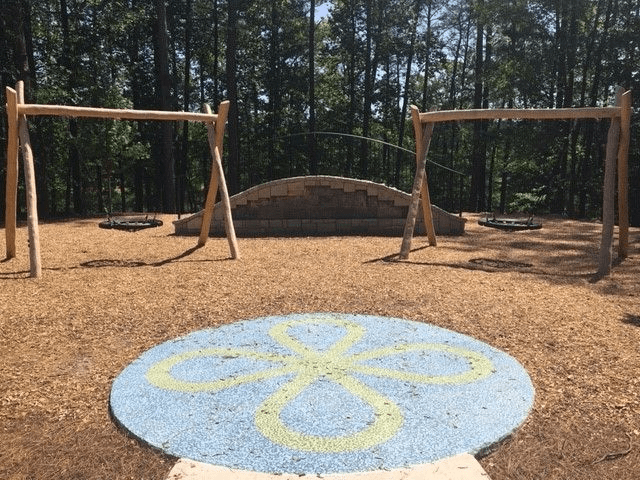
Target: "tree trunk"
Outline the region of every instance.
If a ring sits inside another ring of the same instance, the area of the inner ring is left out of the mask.
[[[229,140],[228,149],[228,175],[227,180],[229,193],[233,194],[238,192],[240,187],[239,176],[239,168],[240,148],[238,132],[239,124],[238,99],[237,83],[236,79],[237,73],[237,61],[236,57],[237,41],[237,25],[238,15],[236,2],[228,1],[228,21],[226,35],[226,76],[228,101],[230,101],[230,108],[228,118],[228,136]]]
[[[156,15],[155,58],[157,89],[160,110],[171,110],[171,79],[169,71],[169,54],[166,7],[164,0],[156,0]],[[166,213],[174,213],[176,202],[174,161],[173,148],[173,122],[161,122],[158,150],[160,157],[160,184],[162,211]]]
[[[348,46],[349,52],[348,86],[349,102],[349,112],[347,120],[347,134],[353,134],[355,125],[357,104],[356,85],[356,37],[357,33],[356,28],[356,12],[354,6],[354,1],[349,1],[350,13],[350,34]],[[352,177],[354,169],[354,141],[349,141],[346,154],[346,162],[345,175]]]
[[[71,194],[73,202],[73,209],[76,214],[83,214],[85,210],[83,190],[83,185],[80,162],[80,155],[77,144],[79,140],[78,137],[78,123],[76,118],[70,118],[68,122],[69,128],[69,168],[71,184]],[[60,62],[66,69],[67,76],[67,86],[68,92],[72,97],[75,90],[77,73],[76,52],[72,49],[69,26],[69,16],[66,0],[60,0],[60,4],[61,24],[63,36],[63,57]]]
[[[366,24],[366,34],[364,85],[363,124],[363,131],[362,136],[368,138],[370,134],[371,109],[373,92],[373,85],[375,78],[375,74],[373,70],[376,66],[376,62],[372,62],[372,53],[373,43],[372,39],[373,33],[373,13],[372,0],[366,0],[365,6]],[[360,174],[362,178],[367,179],[369,167],[369,142],[364,139],[361,143]]]
[[[470,194],[470,206],[471,210],[476,212],[485,210],[486,154],[486,145],[484,137],[485,128],[483,120],[473,122],[473,142],[471,163],[472,165],[472,174]],[[484,38],[484,26],[479,18],[476,29],[476,46],[474,94],[473,108],[476,109],[482,108],[484,95],[483,88],[484,48],[483,50]],[[479,0],[478,5],[482,7],[483,1]]]
[[[462,12],[460,12],[458,18],[459,34],[452,63],[453,65],[449,87],[448,108],[456,108],[456,88],[457,72],[460,61],[460,57],[462,46],[463,36],[466,40],[465,49],[465,58],[462,63],[466,64],[466,54],[469,38],[469,26],[463,31],[462,18]],[[458,123],[452,123],[445,127],[450,130],[448,147],[449,157],[449,166],[453,171],[455,168],[455,161],[457,153],[458,137]],[[448,196],[453,203],[453,174],[449,173]],[[459,198],[460,204],[463,199]]]
[[[413,22],[411,27],[410,44],[408,55],[404,84],[398,129],[398,140],[397,144],[399,147],[403,147],[404,134],[405,132],[407,106],[410,86],[412,66],[413,60],[419,15],[421,4],[421,0],[415,0],[413,16]],[[396,156],[397,171],[400,171],[404,151],[398,149]]]
[[[573,2],[561,11],[564,17],[562,21],[563,29],[560,35],[561,40],[560,45],[561,51],[559,55],[560,68],[558,74],[558,102],[557,107],[566,108],[573,106],[574,72],[576,58],[578,19],[577,4]],[[571,181],[568,177],[569,169],[569,152],[572,141],[572,121],[562,121],[558,130],[561,139],[562,145],[558,154],[557,166],[553,175],[553,180],[555,184],[554,195],[552,202],[552,213],[559,213],[565,211],[569,202],[569,210],[573,211],[572,202]],[[565,27],[568,22],[568,28]]]
[[[185,58],[184,62],[184,82],[183,97],[184,101],[183,110],[186,112],[190,110],[191,78],[191,41],[192,19],[192,0],[186,0],[185,25],[185,36],[184,41],[185,47],[184,54]],[[189,122],[184,120],[182,132],[182,145],[177,188],[178,188],[177,203],[178,214],[181,214],[184,210],[185,191],[187,187],[187,176],[189,160]]]
[[[310,0],[310,7],[309,32],[309,71],[308,75],[309,85],[309,118],[308,129],[311,134],[308,137],[309,170],[312,176],[318,174],[318,164],[315,135],[316,127],[315,96],[315,10],[316,4],[315,0]]]
[[[14,59],[19,81],[24,81],[25,97],[27,104],[35,99],[36,91],[35,64],[31,23],[31,6],[29,0],[22,0],[15,3],[15,11],[11,10],[7,17],[14,41]],[[50,215],[49,192],[49,186],[46,172],[49,155],[49,150],[44,150],[34,158],[36,173],[38,210],[40,217],[46,218]],[[34,150],[39,151],[40,138],[36,129],[30,134]]]
[[[281,70],[280,65],[280,45],[281,41],[279,33],[280,21],[279,2],[276,0],[271,0],[271,17],[269,51],[269,75],[267,79],[268,91],[269,134],[268,149],[268,180],[274,180],[274,176],[276,157],[276,152],[275,147],[280,121],[281,82],[280,75]]]
[[[584,153],[580,167],[580,175],[581,185],[578,202],[578,216],[585,217],[589,204],[589,198],[591,193],[590,186],[593,173],[598,167],[598,162],[592,161],[593,151],[598,148],[594,145],[597,134],[597,127],[591,120],[586,127]],[[593,107],[597,105],[598,96],[599,92],[602,73],[602,59],[603,53],[609,42],[609,31],[611,20],[614,0],[606,0],[607,4],[602,31],[598,33],[596,25],[594,23],[594,36],[598,39],[598,43],[591,60],[594,67],[591,84],[589,105]]]
[[[424,71],[422,91],[422,100],[421,107],[422,111],[426,111],[430,108],[427,103],[428,87],[430,61],[431,49],[431,42],[432,28],[431,24],[432,8],[432,0],[428,0],[427,9],[427,27],[425,35],[426,39],[426,50]],[[459,42],[456,48],[459,49]]]
[[[213,29],[214,27],[213,36],[213,79],[214,85],[213,100],[213,104],[217,107],[220,102],[219,95],[220,88],[219,63],[219,9],[218,0],[213,0]]]
[[[125,169],[124,163],[121,157],[118,160],[118,165],[119,175],[118,173],[120,196],[120,208],[122,212],[126,212],[127,208],[126,199],[126,191],[124,171]]]

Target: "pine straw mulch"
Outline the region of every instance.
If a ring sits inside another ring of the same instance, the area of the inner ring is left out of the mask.
[[[166,215],[163,227],[132,233],[97,229],[97,218],[44,224],[41,228],[43,279],[29,279],[26,228],[18,230],[18,258],[0,264],[0,479],[164,479],[175,460],[138,443],[116,427],[108,414],[108,398],[112,381],[127,364],[153,345],[195,330],[259,316],[297,312],[334,311],[401,317],[434,324],[473,336],[515,356],[529,371],[536,389],[535,406],[526,424],[509,440],[480,461],[493,480],[520,479],[638,479],[640,468],[640,229],[632,229],[630,257],[615,267],[611,277],[593,281],[601,225],[546,217],[542,231],[506,233],[478,226],[476,216],[470,216],[463,237],[440,237],[438,248],[427,247],[425,237],[415,238],[409,261],[390,261],[400,248],[401,238],[351,237],[280,239],[239,239],[242,260],[229,261],[226,239],[211,239],[203,249],[194,249],[195,237],[173,237],[172,217]]]

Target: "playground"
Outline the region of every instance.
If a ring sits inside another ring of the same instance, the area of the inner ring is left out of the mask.
[[[640,463],[640,294],[640,229],[630,228],[628,257],[614,265],[610,276],[596,277],[601,224],[545,216],[543,229],[510,233],[478,225],[479,215],[466,214],[465,235],[438,237],[438,247],[430,247],[425,236],[415,236],[408,260],[399,260],[400,237],[367,237],[238,238],[240,259],[230,260],[228,239],[211,237],[203,248],[194,248],[194,238],[173,235],[174,216],[162,215],[163,226],[134,232],[97,228],[101,218],[40,223],[43,277],[31,280],[26,226],[18,223],[16,258],[0,263],[0,305],[2,362],[0,424],[0,477],[13,480],[49,478],[90,479],[165,479],[177,460],[134,439],[115,423],[108,409],[113,380],[132,362],[153,347],[200,330],[225,326],[260,317],[323,312],[389,317],[422,322],[472,337],[514,357],[526,370],[535,389],[535,401],[526,422],[508,440],[478,459],[492,480],[521,479],[635,479]]]
[[[221,102],[216,115],[207,104],[202,114],[25,104],[23,83],[7,89],[8,136],[6,185],[4,282],[3,349],[6,355],[3,408],[7,478],[219,478],[210,469],[226,469],[221,480],[306,476],[334,478],[425,478],[427,472],[451,480],[486,478],[523,478],[592,478],[595,468],[603,479],[637,472],[637,348],[637,265],[632,260],[637,238],[628,223],[628,153],[632,95],[619,88],[614,107],[542,110],[420,111],[411,106],[416,148],[416,171],[411,195],[365,181],[323,176],[302,177],[268,183],[229,198],[222,162],[223,141],[229,102]],[[547,217],[543,236],[530,215],[522,232],[508,219],[509,237],[482,232],[480,216],[457,217],[432,206],[426,174],[427,157],[435,122],[480,119],[609,118],[603,187],[602,225]],[[39,224],[34,160],[27,122],[27,115],[204,122],[213,164],[203,210],[187,219],[136,217],[80,220]],[[19,146],[23,153],[27,217],[26,228],[17,229],[17,182]],[[213,225],[223,223],[230,255],[219,256],[220,241],[205,249]],[[238,246],[231,209],[241,212],[238,227],[249,228],[245,247]],[[29,269],[17,253],[18,243],[29,247]],[[426,234],[427,243],[411,247],[415,232]],[[400,249],[389,242],[397,237],[407,208]],[[183,235],[199,235],[196,246],[185,244]],[[21,282],[23,276],[41,280],[45,267],[52,279]],[[615,229],[616,170],[619,227]],[[458,235],[436,247],[439,235]],[[476,227],[463,234],[468,219]]]

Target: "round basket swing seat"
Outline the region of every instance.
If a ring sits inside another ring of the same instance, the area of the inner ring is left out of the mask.
[[[99,223],[99,227],[105,229],[114,229],[132,232],[144,229],[158,227],[164,225],[161,220],[155,218],[149,218],[148,216],[140,217],[118,217],[114,218],[110,217],[106,220]]]
[[[534,221],[533,216],[526,218],[496,218],[495,216],[491,218],[487,217],[478,220],[478,224],[488,227],[509,231],[529,230],[533,230],[542,228],[542,224],[540,222]]]

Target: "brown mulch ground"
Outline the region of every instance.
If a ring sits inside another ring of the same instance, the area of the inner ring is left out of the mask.
[[[439,247],[427,247],[425,237],[415,238],[409,261],[388,261],[400,248],[401,238],[349,237],[281,239],[238,239],[242,260],[231,261],[226,239],[211,239],[203,249],[194,250],[195,237],[174,237],[171,217],[165,216],[165,226],[133,233],[98,229],[96,219],[43,224],[41,228],[43,279],[29,279],[26,228],[18,230],[18,258],[0,263],[0,479],[164,479],[175,461],[130,439],[109,419],[108,398],[112,381],[127,364],[153,345],[195,330],[259,316],[297,312],[334,311],[401,317],[434,324],[473,336],[515,356],[529,371],[536,389],[535,406],[526,424],[508,441],[480,461],[493,480],[520,479],[638,479],[640,472],[640,229],[632,229],[630,257],[615,267],[612,276],[593,282],[601,226],[594,223],[545,218],[542,231],[506,233],[478,226],[476,216],[469,216],[466,236],[439,238]]]

